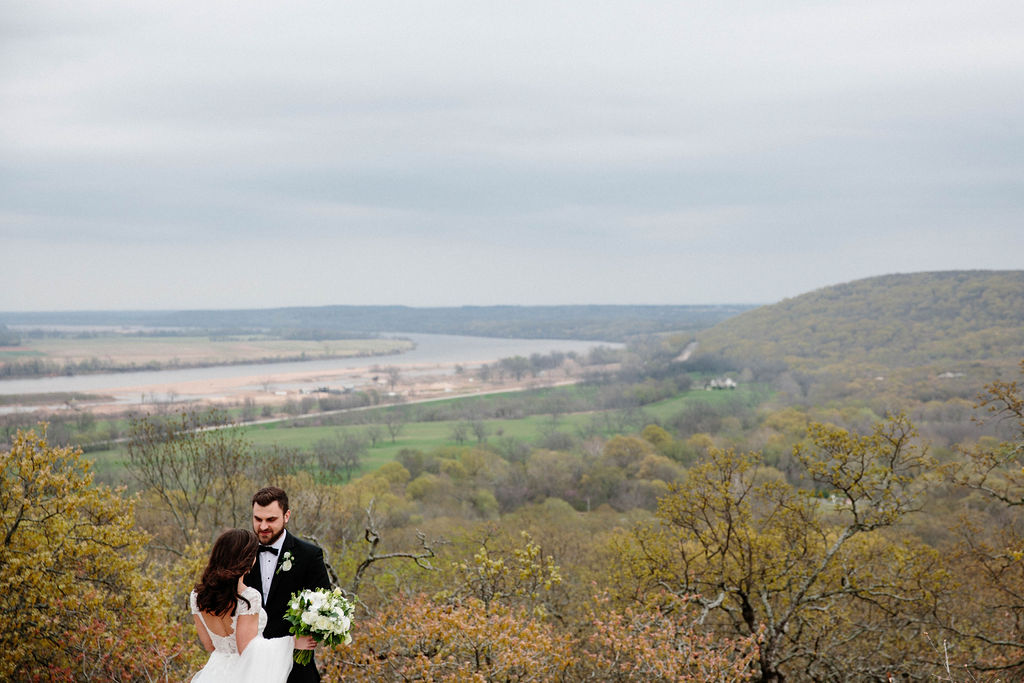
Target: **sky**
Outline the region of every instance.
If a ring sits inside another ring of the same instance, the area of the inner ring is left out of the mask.
[[[289,2],[34,0],[0,5],[0,311],[254,308],[331,305],[766,304],[851,280],[892,273],[1024,268],[1024,3],[1014,0],[664,2],[631,0]]]

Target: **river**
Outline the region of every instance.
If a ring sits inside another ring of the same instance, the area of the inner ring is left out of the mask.
[[[185,384],[191,382],[216,381],[234,378],[282,376],[297,373],[311,373],[394,365],[437,365],[454,364],[477,365],[519,355],[527,357],[535,353],[544,355],[556,351],[585,354],[597,346],[619,347],[616,343],[574,340],[517,339],[410,333],[381,335],[411,339],[417,346],[412,350],[394,355],[256,364],[245,364],[196,368],[96,374],[4,380],[0,381],[0,394],[9,395],[52,393],[108,393],[114,390],[133,389],[117,396],[120,400],[139,400],[134,388]]]

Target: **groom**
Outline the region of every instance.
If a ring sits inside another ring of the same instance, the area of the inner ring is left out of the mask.
[[[323,551],[315,545],[288,533],[285,528],[290,515],[287,493],[278,487],[265,487],[256,492],[252,497],[253,527],[259,539],[260,547],[256,562],[245,578],[245,584],[260,591],[268,618],[263,637],[272,638],[289,635],[290,624],[284,618],[288,602],[293,592],[305,589],[330,588],[330,581],[323,558]],[[294,664],[287,683],[303,683],[319,681],[320,677],[314,661],[306,665]]]

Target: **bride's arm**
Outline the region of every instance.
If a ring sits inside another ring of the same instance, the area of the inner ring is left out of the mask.
[[[209,635],[204,625],[200,620],[201,618],[199,614],[192,614],[197,629],[199,638],[204,648],[208,652],[213,652],[215,648]]]
[[[238,616],[236,627],[236,641],[238,652],[241,654],[247,646],[258,634],[258,614],[244,614]]]

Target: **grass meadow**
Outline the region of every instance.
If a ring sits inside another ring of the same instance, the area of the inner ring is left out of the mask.
[[[458,446],[453,431],[455,425],[466,420],[407,421],[393,440],[382,423],[382,411],[408,409],[414,406],[389,406],[360,411],[363,415],[362,424],[342,425],[313,425],[318,417],[314,415],[240,427],[245,439],[258,449],[274,446],[311,453],[316,442],[347,433],[364,433],[369,423],[380,424],[381,436],[377,444],[369,447],[363,457],[359,473],[370,472],[395,459],[402,449],[413,449],[428,452],[441,447]],[[597,433],[606,436],[622,432],[621,423],[612,418],[618,411],[585,411],[558,415],[540,414],[514,418],[482,420],[490,445],[509,438],[535,446],[554,430],[574,436]],[[765,399],[765,390],[757,387],[743,387],[732,391],[713,391],[693,390],[647,405],[631,416],[636,429],[650,422],[666,423],[693,404],[705,403],[722,407],[738,403],[753,405]],[[90,452],[86,455],[95,462],[94,469],[101,482],[125,482],[124,464],[127,455],[123,446],[108,450]],[[428,405],[470,408],[473,402],[500,400],[502,393],[492,396],[443,399]],[[570,395],[588,388],[576,386],[540,390],[532,400],[542,400],[563,394]],[[474,446],[478,441],[470,429],[462,446]]]

